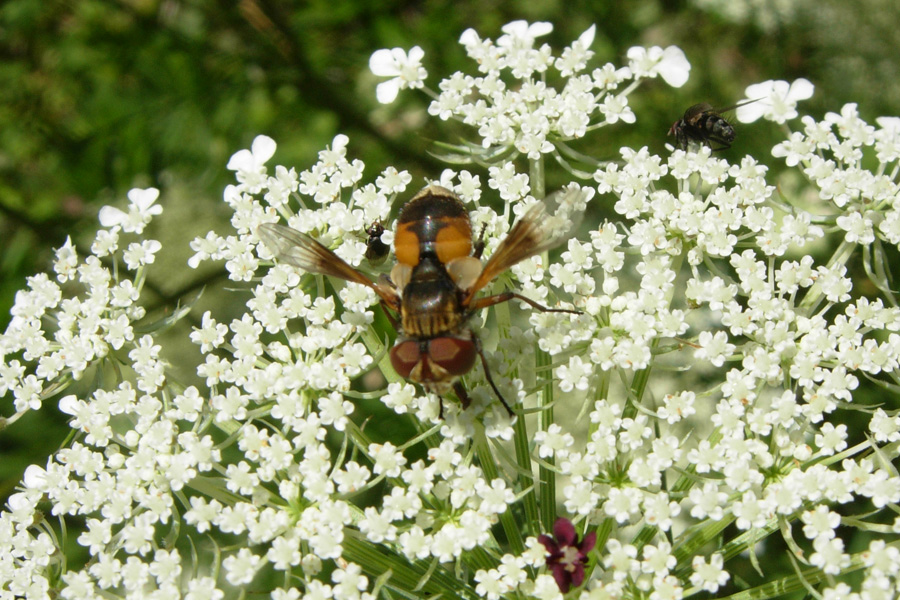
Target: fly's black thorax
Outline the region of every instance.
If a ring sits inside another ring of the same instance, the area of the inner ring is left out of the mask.
[[[401,314],[401,322],[403,333],[409,337],[428,338],[440,336],[449,332],[454,332],[465,322],[467,315],[461,306],[459,289],[450,277],[441,262],[432,253],[422,254],[418,264],[413,270],[409,282],[402,291]]]

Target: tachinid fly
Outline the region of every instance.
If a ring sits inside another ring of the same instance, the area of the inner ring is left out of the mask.
[[[498,276],[517,263],[556,246],[567,238],[569,227],[555,217],[548,215],[543,203],[534,204],[513,226],[486,262],[481,261],[482,241],[474,242],[469,214],[456,194],[440,186],[430,185],[419,192],[400,211],[394,237],[394,253],[397,261],[388,275],[374,282],[310,236],[280,224],[268,223],[259,226],[256,233],[276,259],[312,273],[328,275],[367,286],[377,294],[398,334],[389,354],[392,365],[398,374],[442,398],[452,390],[465,409],[471,402],[459,378],[474,369],[477,357],[481,360],[487,381],[510,415],[514,414],[493,381],[479,338],[468,322],[477,311],[516,298],[541,311],[579,313],[568,309],[550,309],[513,291],[480,297],[476,295]],[[387,253],[372,242],[380,237],[379,224],[368,229],[373,259]],[[568,194],[583,195],[581,191],[569,192],[561,197],[577,205],[582,199]]]

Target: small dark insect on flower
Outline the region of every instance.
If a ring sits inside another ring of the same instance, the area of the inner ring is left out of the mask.
[[[565,518],[558,518],[554,524],[553,530],[554,536],[540,535],[538,539],[545,547],[549,555],[546,560],[546,564],[550,567],[552,574],[562,593],[567,593],[572,586],[577,587],[583,583],[585,572],[584,568],[588,553],[594,548],[596,541],[596,531],[589,532],[579,544],[575,529],[571,521]]]
[[[706,103],[695,104],[686,110],[682,118],[674,123],[667,134],[675,137],[677,146],[686,151],[690,142],[695,142],[701,145],[706,145],[715,151],[730,148],[736,136],[734,128],[721,114],[757,100],[750,100],[725,108],[717,109]],[[718,147],[712,146],[714,142]]]
[[[390,248],[380,239],[385,230],[382,224],[376,221],[365,230],[368,236],[365,257],[371,265],[377,265],[383,263],[389,253]]]

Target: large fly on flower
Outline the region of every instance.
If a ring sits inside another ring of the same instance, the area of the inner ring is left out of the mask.
[[[510,415],[514,414],[493,381],[479,338],[468,323],[478,310],[518,298],[539,311],[577,313],[573,310],[548,308],[515,292],[510,291],[478,298],[477,294],[498,276],[517,263],[556,246],[567,238],[571,219],[549,215],[542,201],[535,204],[513,226],[486,263],[482,263],[483,240],[474,245],[470,217],[459,197],[448,189],[431,184],[419,192],[404,206],[398,218],[394,240],[396,263],[388,276],[373,281],[351,266],[309,235],[279,224],[261,224],[256,233],[278,260],[312,273],[328,275],[367,286],[377,294],[398,335],[390,354],[391,363],[398,374],[442,398],[452,390],[466,409],[471,402],[459,378],[473,369],[477,355],[481,360],[487,381]],[[560,206],[571,206],[584,200],[582,191],[560,192]]]
[[[667,134],[675,137],[676,143],[681,149],[686,150],[690,142],[707,145],[712,150],[722,150],[730,148],[736,136],[735,128],[721,114],[756,101],[756,99],[746,101],[724,108],[717,109],[706,103],[695,104],[686,110],[682,118],[674,122]],[[713,143],[717,143],[719,147],[713,147]]]

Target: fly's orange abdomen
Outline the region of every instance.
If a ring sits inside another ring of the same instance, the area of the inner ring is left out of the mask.
[[[398,262],[411,266],[416,266],[424,253],[435,256],[441,264],[445,264],[453,259],[471,255],[472,249],[472,235],[471,222],[463,204],[454,193],[444,188],[432,185],[425,188],[406,204],[399,215],[394,241],[394,250]]]

